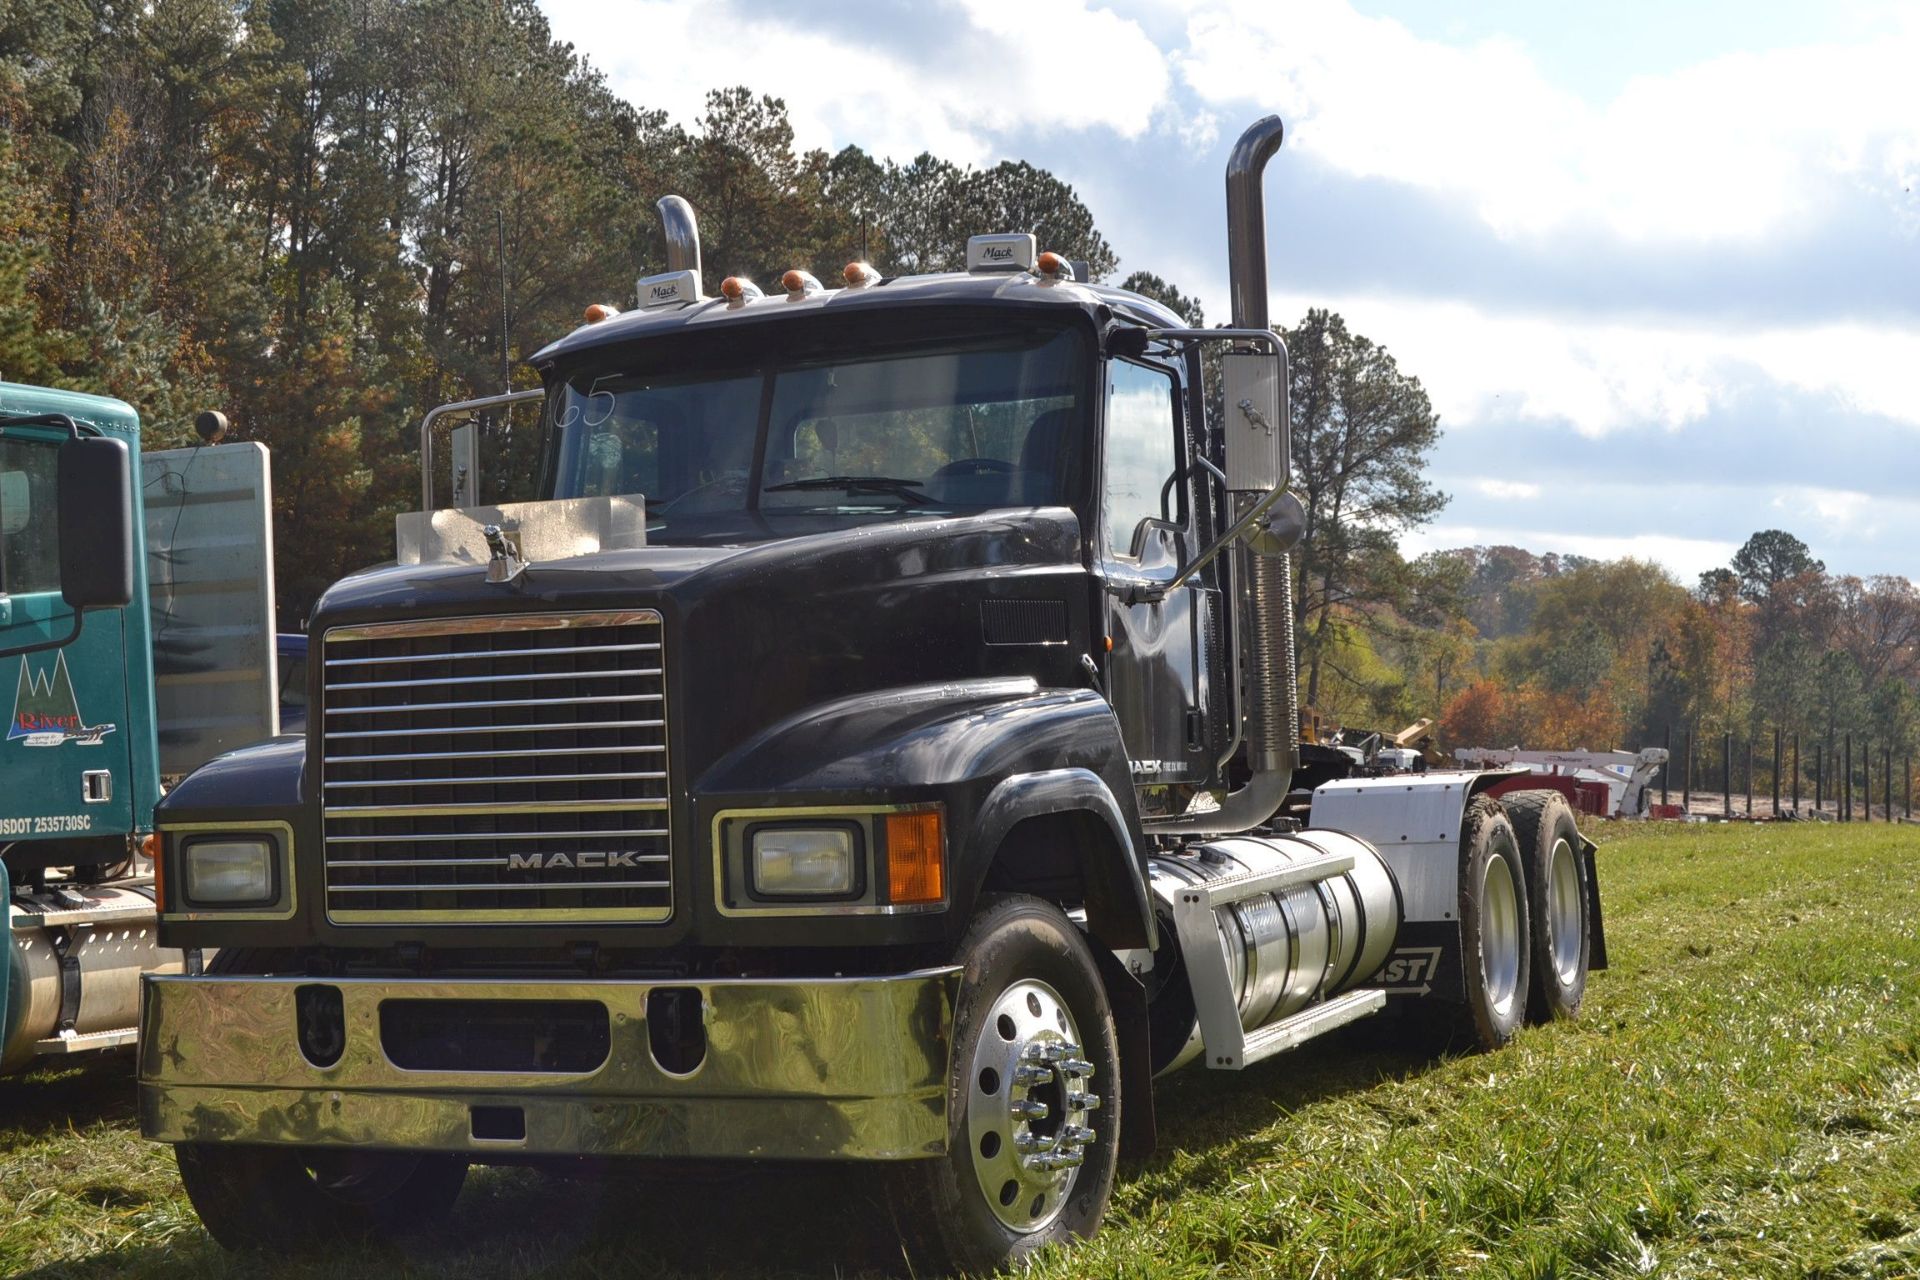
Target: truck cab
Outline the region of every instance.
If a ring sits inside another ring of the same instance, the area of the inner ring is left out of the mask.
[[[539,483],[534,501],[479,504],[471,458],[451,465],[464,505],[439,506],[432,414],[422,430],[423,509],[398,519],[395,563],[343,579],[314,610],[306,734],[223,756],[185,780],[162,804],[165,941],[219,952],[203,975],[146,980],[140,1110],[146,1135],[173,1144],[202,1221],[226,1244],[295,1247],[325,1224],[389,1231],[445,1211],[471,1162],[599,1157],[884,1160],[931,1257],[979,1270],[1098,1227],[1120,1150],[1152,1146],[1152,1076],[1191,1061],[1234,1070],[1385,1006],[1381,982],[1417,905],[1440,938],[1429,983],[1476,1011],[1488,1043],[1504,1042],[1529,1007],[1528,874],[1516,831],[1472,774],[1422,779],[1423,833],[1404,866],[1445,865],[1413,885],[1374,841],[1367,779],[1342,794],[1343,829],[1306,829],[1313,797],[1292,791],[1297,734],[1286,554],[1302,524],[1287,494],[1285,347],[1266,325],[1258,175],[1280,138],[1277,119],[1248,132],[1229,177],[1238,281],[1235,328],[1195,332],[1151,300],[1095,284],[1024,234],[976,237],[965,273],[889,279],[856,262],[833,290],[795,269],[769,291],[736,276],[707,297],[691,209],[664,199],[670,269],[532,357],[542,389],[506,399],[540,404]],[[1208,348],[1221,352],[1215,388],[1201,374]]]
[[[160,793],[144,565],[134,551],[140,497],[132,482],[140,443],[138,416],[124,401],[73,392],[0,382],[0,695],[6,720],[0,739],[0,979],[0,1074],[71,1054],[131,1046],[136,1036],[135,987],[142,969],[179,971],[182,956],[158,948],[150,863],[140,852]]]

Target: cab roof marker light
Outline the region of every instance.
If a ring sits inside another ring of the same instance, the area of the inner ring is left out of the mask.
[[[1037,239],[1029,233],[972,236],[967,242],[967,269],[969,273],[1014,273],[1034,270],[1037,256]]]
[[[805,270],[795,269],[786,272],[782,278],[782,286],[786,293],[789,301],[799,301],[824,291],[824,287],[818,279]]]
[[[586,324],[597,324],[605,320],[617,317],[621,314],[620,309],[609,304],[595,303],[587,306],[584,311],[583,318]]]
[[[1076,280],[1074,265],[1060,254],[1049,251],[1039,254],[1036,264],[1036,273],[1040,278],[1042,283],[1072,282]]]
[[[680,270],[641,278],[637,284],[638,306],[645,311],[674,306],[689,305],[703,300],[700,278],[694,270]]]
[[[870,287],[879,283],[883,278],[880,272],[869,263],[862,261],[848,262],[842,273],[847,287],[856,289]]]
[[[739,307],[764,297],[763,292],[748,278],[736,276],[729,276],[722,281],[721,293],[727,300],[729,307]]]

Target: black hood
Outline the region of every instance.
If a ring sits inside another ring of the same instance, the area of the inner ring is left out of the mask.
[[[1038,508],[949,517],[914,517],[747,546],[643,548],[532,564],[509,584],[488,584],[482,565],[385,566],[342,580],[322,598],[311,625],[315,637],[332,627],[381,621],[652,607],[664,615],[678,773],[686,784],[754,731],[828,700],[933,681],[1011,675],[1032,676],[1044,687],[1081,686],[1080,654],[1088,653],[1092,596],[1078,518],[1067,508]],[[1038,632],[994,633],[990,601],[1035,603],[1052,623]]]

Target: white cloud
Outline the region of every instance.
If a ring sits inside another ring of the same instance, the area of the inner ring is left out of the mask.
[[[1472,482],[1476,490],[1486,496],[1502,500],[1533,500],[1540,496],[1542,489],[1539,484],[1519,481],[1483,478]]]
[[[1488,311],[1468,302],[1366,295],[1338,298],[1275,295],[1273,314],[1296,317],[1310,305],[1333,307],[1359,332],[1389,347],[1403,371],[1419,375],[1443,420],[1455,423],[1564,422],[1587,437],[1652,424],[1676,430],[1763,388],[1786,387],[1826,398],[1839,407],[1920,427],[1920,399],[1911,392],[1911,372],[1920,368],[1920,328],[1834,323],[1744,329],[1723,323],[1642,322]]]
[[[1598,109],[1546,79],[1524,48],[1501,38],[1462,47],[1421,39],[1392,19],[1361,16],[1344,0],[1203,0],[1188,17],[1187,48],[1177,58],[1184,81],[1209,107],[1243,103],[1278,107],[1294,129],[1293,141],[1341,173],[1399,181],[1461,200],[1502,235],[1535,235],[1585,225],[1634,241],[1748,242],[1775,236],[1864,188],[1914,220],[1913,202],[1901,194],[1920,163],[1920,109],[1916,109],[1913,69],[1920,61],[1920,26],[1910,16],[1878,40],[1726,55],[1667,74],[1634,78],[1613,101]]]
[[[791,6],[779,17],[748,11],[721,0],[548,0],[542,5],[557,35],[588,51],[615,89],[637,104],[664,109],[684,124],[698,117],[709,89],[739,84],[785,99],[800,147],[837,147],[848,143],[903,160],[927,149],[956,162],[989,163],[999,159],[988,137],[1101,127],[1131,139],[1147,131],[1165,101],[1170,80],[1165,56],[1135,22],[1081,0],[1025,0],[1011,25],[1005,7],[982,0],[949,0],[941,14],[916,13],[912,21],[938,38],[918,41],[915,58],[877,39],[885,13],[845,31],[810,22],[806,6]],[[1090,65],[1126,88],[1125,93],[1090,92],[1085,70]]]
[[[1880,522],[1874,517],[1888,511],[1886,502],[1864,492],[1819,488],[1779,493],[1772,499],[1770,506],[1786,518],[1812,522],[1822,535],[1867,540],[1875,538],[1880,533]],[[1907,507],[1909,511],[1900,514],[1913,515],[1912,504],[1895,503],[1895,507]]]
[[[1516,545],[1537,553],[1570,553],[1597,559],[1633,558],[1658,563],[1688,581],[1707,569],[1726,564],[1740,544],[1735,541],[1698,539],[1646,533],[1616,535],[1584,534],[1522,527],[1460,524],[1435,524],[1409,534],[1402,539],[1402,553],[1412,556],[1430,551],[1482,545]]]

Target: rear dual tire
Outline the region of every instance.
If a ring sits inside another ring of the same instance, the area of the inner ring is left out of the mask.
[[[1511,792],[1501,798],[1525,861],[1529,912],[1532,924],[1532,948],[1527,1020],[1535,1025],[1576,1016],[1584,997],[1590,960],[1590,896],[1592,892],[1581,837],[1573,810],[1561,793],[1549,789]]]
[[[1455,1020],[1455,1031],[1486,1051],[1505,1047],[1525,1020],[1531,976],[1528,899],[1521,847],[1512,823],[1498,801],[1483,796],[1472,800],[1463,819],[1459,892],[1463,1002]]]

